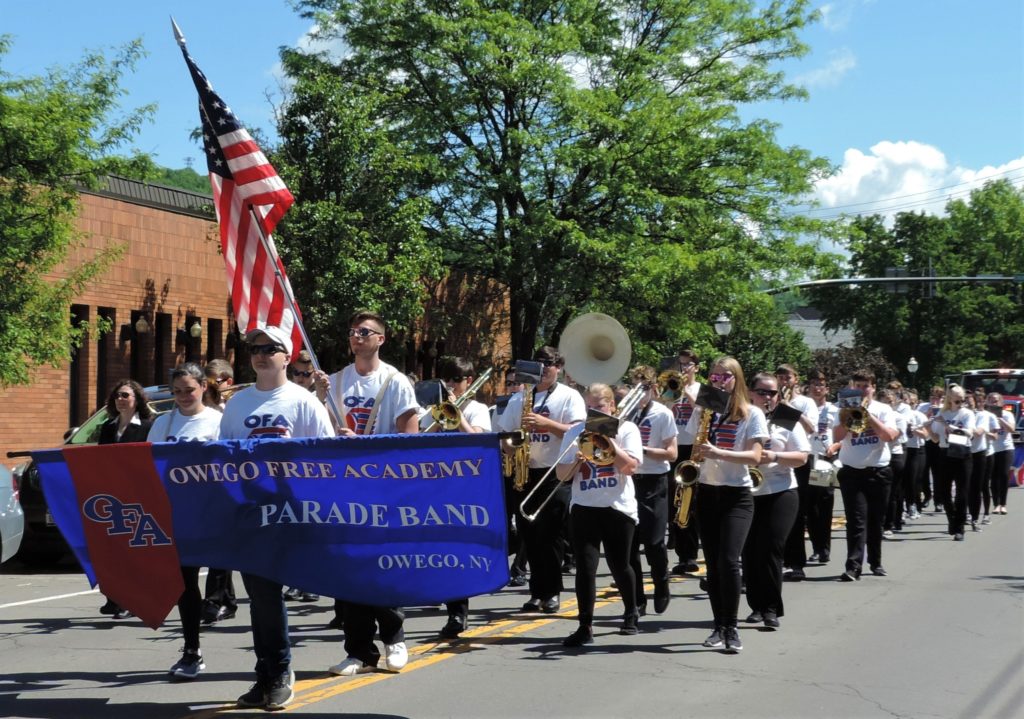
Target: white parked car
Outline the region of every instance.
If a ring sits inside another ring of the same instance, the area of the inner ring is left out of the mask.
[[[0,463],[0,562],[5,562],[17,553],[21,544],[24,526],[24,515],[20,504],[18,489],[11,471],[4,465]]]

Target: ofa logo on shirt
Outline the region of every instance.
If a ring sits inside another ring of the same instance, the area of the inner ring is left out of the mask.
[[[250,429],[249,437],[290,437],[290,425],[286,418],[282,415],[260,414],[254,414],[246,417],[243,422],[244,426]]]
[[[349,429],[359,435],[365,434],[369,418],[373,410],[368,407],[353,407],[346,415],[346,424]]]
[[[618,486],[618,478],[613,465],[598,465],[588,462],[584,462],[580,469],[581,479],[580,489],[583,491],[602,488],[612,488]]]
[[[551,434],[546,431],[533,431],[531,434],[531,442],[538,442],[542,443],[549,442],[551,438]],[[546,407],[542,407],[534,410],[535,414],[545,417],[550,417],[550,412]]]
[[[646,420],[640,425],[641,442],[644,447],[649,446],[652,430],[652,428],[650,420]]]
[[[726,422],[719,425],[715,431],[715,438],[713,444],[717,447],[723,449],[733,449],[735,446],[739,422]]]
[[[676,425],[680,426],[684,426],[688,423],[693,412],[693,407],[688,400],[684,398],[672,406],[672,407]]]

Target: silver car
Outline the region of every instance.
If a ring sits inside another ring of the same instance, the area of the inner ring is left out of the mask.
[[[21,544],[24,525],[24,516],[19,500],[18,489],[11,471],[4,465],[0,463],[0,562],[5,562],[17,553]]]

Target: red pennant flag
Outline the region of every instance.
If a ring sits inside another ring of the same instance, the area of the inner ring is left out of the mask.
[[[74,481],[89,555],[103,593],[122,607],[132,612],[151,628],[159,628],[184,591],[179,558],[172,536],[172,514],[170,502],[155,468],[149,443],[134,444],[116,444],[64,449],[63,454]]]

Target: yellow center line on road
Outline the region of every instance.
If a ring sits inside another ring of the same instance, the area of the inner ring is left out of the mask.
[[[483,645],[500,644],[503,640],[535,630],[558,621],[575,617],[577,603],[574,598],[562,603],[560,612],[542,618],[518,619],[501,619],[464,631],[456,642],[438,641],[421,644],[410,650],[410,661],[399,674],[407,674],[478,649]],[[398,677],[398,672],[376,671],[353,678],[332,676],[296,681],[294,699],[284,710],[291,711],[367,686]],[[226,704],[188,715],[183,719],[207,719],[236,712],[251,712],[253,709],[243,709],[234,704]],[[598,591],[595,605],[595,609],[620,601],[617,588],[607,587]],[[673,584],[686,580],[679,578],[672,578]],[[644,591],[652,590],[652,585],[647,584]]]

